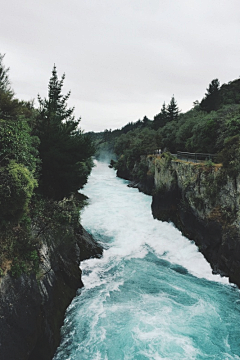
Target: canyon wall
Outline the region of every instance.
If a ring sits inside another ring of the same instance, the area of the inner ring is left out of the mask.
[[[51,360],[60,341],[60,328],[63,323],[65,311],[68,306],[76,294],[77,289],[83,286],[81,279],[81,271],[79,267],[80,261],[94,256],[100,256],[102,252],[102,248],[96,244],[89,234],[79,225],[75,235],[75,241],[66,247],[60,239],[55,239],[50,234],[46,234],[41,240],[41,246],[40,250],[41,258],[41,263],[40,268],[37,274],[22,274],[19,278],[14,278],[7,274],[1,278],[0,287],[0,349],[1,359],[14,360]]]
[[[148,175],[141,180],[136,177],[138,164],[135,164],[135,168],[130,173],[129,179],[131,180],[130,186],[137,186],[140,190],[152,195],[152,208],[153,216],[158,219],[164,221],[172,221],[182,232],[188,238],[195,241],[200,250],[211,265],[213,272],[229,277],[230,282],[237,284],[240,288],[240,176],[234,177],[229,177],[221,165],[214,165],[210,163],[193,163],[172,158],[171,155],[166,153],[161,156],[151,156],[145,157],[145,162],[148,167]],[[153,179],[153,186],[149,189],[150,177]]]

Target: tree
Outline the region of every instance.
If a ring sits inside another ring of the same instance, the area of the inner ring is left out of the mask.
[[[62,93],[62,88],[65,77],[65,73],[59,81],[56,66],[54,65],[48,87],[48,99],[38,96],[39,104],[39,115],[36,126],[36,133],[40,139],[40,143],[39,152],[42,163],[41,175],[39,181],[39,191],[49,198],[59,200],[70,195],[72,193],[83,187],[92,168],[92,162],[91,157],[94,153],[94,148],[89,137],[83,134],[79,127],[80,119],[75,120],[73,113],[75,108],[68,108],[67,101],[70,95],[69,91],[65,97]]]
[[[193,103],[193,108],[198,109],[200,104],[199,103],[198,99],[197,101],[196,99]]]
[[[169,104],[167,107],[167,110],[166,110],[169,121],[173,121],[178,119],[179,113],[179,109],[177,105],[177,103],[174,97],[174,95],[173,95]]]
[[[219,91],[220,85],[220,83],[218,79],[214,79],[209,85],[210,86],[206,89],[207,91],[208,92],[204,95],[209,96]]]
[[[28,214],[28,205],[33,194],[34,187],[37,187],[37,182],[34,178],[38,159],[38,153],[37,149],[38,143],[38,139],[31,134],[31,128],[29,124],[33,117],[34,112],[30,104],[14,98],[14,93],[11,89],[8,75],[9,69],[4,66],[3,61],[4,55],[0,55],[0,227],[6,226],[8,222],[13,223],[20,221],[22,216]]]
[[[213,110],[218,110],[220,105],[220,96],[219,92],[220,88],[220,83],[218,79],[214,79],[209,85],[209,86],[206,90],[208,91],[205,93],[205,97],[202,100],[200,104],[200,107],[204,110],[208,112],[212,111]]]
[[[14,93],[11,89],[8,74],[10,68],[6,68],[3,62],[4,55],[0,55],[0,166],[6,166],[12,160],[27,167],[30,171],[34,172],[36,168],[37,158],[38,154],[37,153],[38,139],[31,134],[31,123],[34,117],[34,113],[33,104],[30,102],[20,101],[14,97]]]
[[[148,126],[151,122],[152,121],[148,119],[147,116],[144,116],[143,121],[142,119],[143,127],[148,127]]]
[[[165,102],[164,102],[161,109],[160,113],[154,117],[153,124],[153,128],[156,130],[165,126],[168,120],[168,116],[166,108]]]
[[[8,76],[9,68],[6,68],[4,64],[3,63],[3,59],[5,55],[6,54],[0,54],[0,90],[3,90],[5,92],[9,91],[10,92],[11,90],[9,78]]]
[[[11,91],[9,76],[8,77],[9,68],[8,68],[4,65],[3,60],[5,55],[0,54],[0,119],[10,119],[16,118],[16,117],[19,113],[19,102],[18,100],[13,98],[14,94],[12,90]]]
[[[162,106],[161,111],[160,113],[163,119],[167,120],[167,112],[165,102],[164,102]]]
[[[224,170],[226,171],[227,175],[232,176],[230,177],[235,178],[239,175],[240,171],[240,135],[236,135],[225,139],[224,144],[223,150],[219,153],[218,157],[220,162],[222,162]]]
[[[178,127],[177,122],[173,121],[169,121],[162,129],[159,129],[158,134],[161,136],[162,140],[162,145],[163,149],[166,148],[171,152],[174,153],[177,151],[176,146],[176,133],[178,129]]]

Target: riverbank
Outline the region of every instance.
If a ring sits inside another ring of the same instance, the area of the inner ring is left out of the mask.
[[[51,360],[60,341],[60,327],[62,326],[65,312],[76,293],[77,289],[83,286],[81,278],[81,271],[79,267],[80,261],[92,257],[99,257],[102,253],[102,249],[84,229],[80,224],[75,230],[74,240],[66,247],[60,238],[54,238],[51,233],[45,233],[41,238],[41,246],[39,250],[41,259],[39,271],[35,274],[22,274],[19,278],[14,278],[8,274],[1,279],[0,286],[0,351],[2,359],[15,360]]]

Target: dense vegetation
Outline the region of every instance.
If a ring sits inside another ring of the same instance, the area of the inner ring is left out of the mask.
[[[92,156],[94,152],[94,148],[89,137],[84,135],[79,126],[80,119],[76,120],[73,114],[74,108],[68,108],[67,103],[71,92],[64,96],[62,90],[65,75],[58,79],[56,67],[54,66],[48,87],[48,98],[43,99],[38,95],[39,107],[35,108],[32,101],[21,101],[16,98],[10,84],[9,77],[9,69],[4,66],[4,56],[0,54],[0,275],[10,270],[13,275],[18,275],[23,271],[37,271],[39,260],[40,235],[47,230],[59,234],[64,241],[72,240],[74,229],[78,224],[79,216],[79,208],[83,201],[79,196],[77,192],[86,182],[92,167]]]
[[[131,169],[135,162],[140,162],[141,155],[147,154],[151,154],[157,149],[173,152],[181,151],[207,153],[219,154],[219,161],[223,162],[223,165],[228,168],[231,174],[230,168],[236,168],[238,160],[237,151],[239,147],[240,121],[240,79],[235,80],[221,86],[218,79],[214,79],[208,86],[206,93],[201,101],[194,101],[192,109],[185,113],[180,112],[176,101],[174,95],[167,106],[164,102],[160,111],[152,120],[145,118],[134,123],[129,123],[121,129],[112,131],[105,130],[103,133],[91,134],[98,148],[99,155],[104,150],[110,150],[117,155],[118,162],[116,167],[126,168]]]

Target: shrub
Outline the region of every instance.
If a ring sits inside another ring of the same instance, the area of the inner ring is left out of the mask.
[[[33,190],[37,185],[37,181],[33,178],[32,174],[26,167],[21,164],[19,164],[12,160],[8,165],[0,169],[0,218],[1,222],[5,220],[15,222],[19,221],[23,214],[27,212],[29,202],[33,194]]]
[[[219,153],[218,160],[218,161],[223,163],[223,167],[228,176],[235,177],[240,173],[240,136],[238,135],[237,135],[232,137],[225,139],[224,146],[223,150]]]

